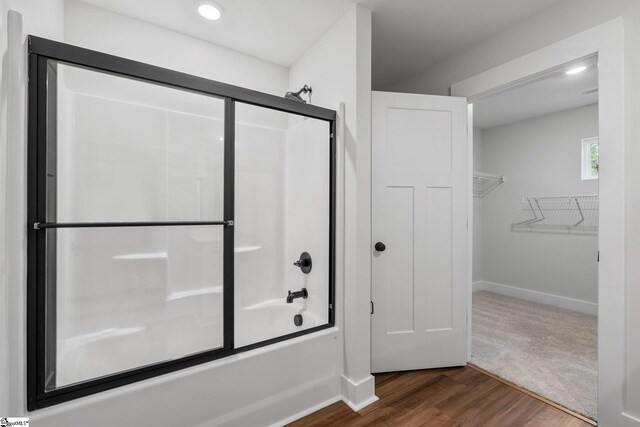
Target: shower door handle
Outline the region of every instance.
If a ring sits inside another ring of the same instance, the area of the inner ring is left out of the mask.
[[[384,252],[386,250],[386,246],[385,244],[381,242],[377,242],[374,247],[376,251],[380,252]]]

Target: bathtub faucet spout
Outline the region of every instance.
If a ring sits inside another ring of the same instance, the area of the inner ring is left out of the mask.
[[[307,299],[308,297],[308,292],[306,288],[302,288],[300,291],[296,291],[294,292],[288,291],[288,295],[286,299],[287,304],[288,303],[292,303],[294,299],[300,298]]]

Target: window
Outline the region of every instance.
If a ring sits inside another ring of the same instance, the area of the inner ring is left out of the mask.
[[[29,147],[27,381],[29,411],[327,328],[334,324],[335,169],[335,111],[325,109],[35,37],[29,37]],[[304,250],[313,256],[313,270],[308,276],[292,265]],[[287,303],[289,289],[306,298]]]
[[[582,180],[598,179],[599,173],[599,141],[598,137],[590,137],[582,140],[582,153],[581,160],[582,158],[581,176]]]

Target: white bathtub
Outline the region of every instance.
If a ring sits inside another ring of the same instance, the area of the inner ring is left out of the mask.
[[[234,344],[236,348],[267,340],[281,336],[312,328],[327,323],[326,316],[321,316],[308,310],[308,300],[298,299],[289,305],[284,298],[268,300],[236,310]],[[297,327],[294,323],[294,317],[297,313],[303,316],[303,324]]]

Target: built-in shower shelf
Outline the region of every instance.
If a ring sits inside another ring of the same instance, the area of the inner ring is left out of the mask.
[[[153,253],[136,253],[117,255],[113,257],[113,259],[120,260],[152,260],[167,259],[168,257],[167,252],[157,252]]]
[[[181,299],[190,297],[207,295],[214,294],[223,294],[223,286],[214,286],[210,287],[190,290],[184,291],[174,292],[169,295],[167,299],[169,301]]]
[[[236,247],[234,250],[235,253],[245,253],[257,251],[263,248],[260,246],[238,246],[240,247]]]
[[[497,175],[473,171],[473,193],[474,197],[478,198],[482,198],[484,197],[505,181],[504,176]]]
[[[190,231],[190,238],[200,243],[214,243],[222,245],[222,235],[218,228],[209,227],[207,228],[202,228],[194,229]]]

